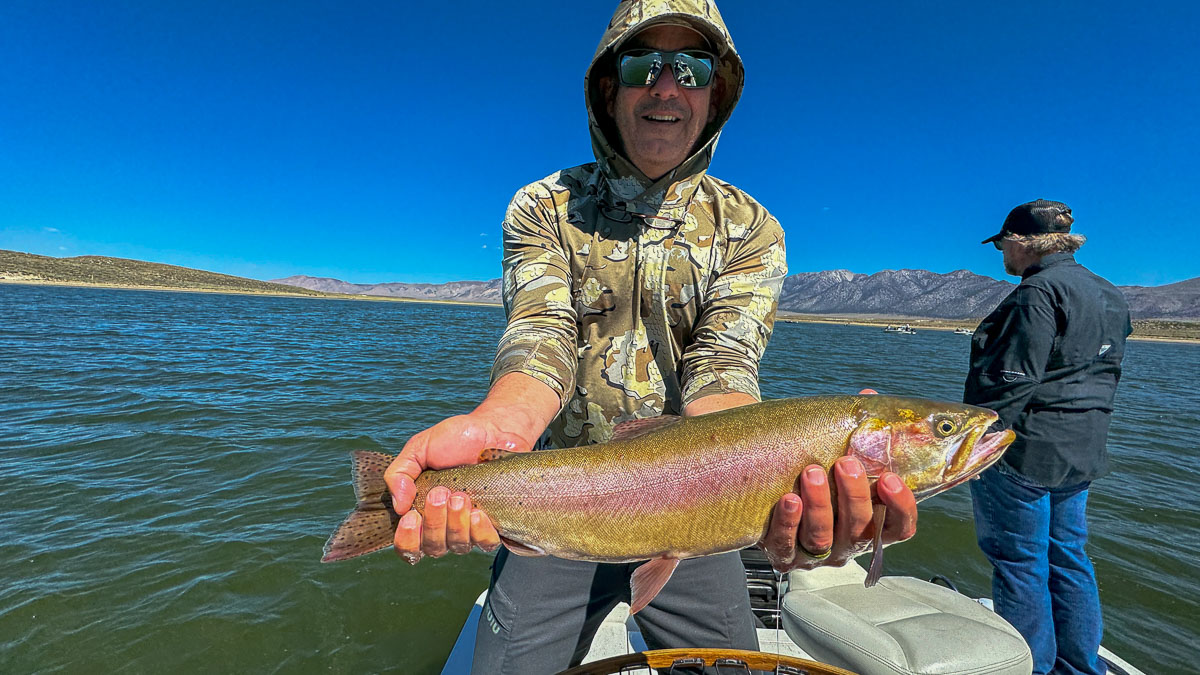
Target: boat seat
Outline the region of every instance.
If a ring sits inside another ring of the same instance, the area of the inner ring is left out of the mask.
[[[813,658],[864,675],[1029,675],[1032,671],[1032,654],[1020,634],[1004,619],[972,599],[940,585],[909,577],[884,576],[874,588],[864,588],[865,570],[853,561],[843,567],[791,572],[781,608],[782,623],[788,636]]]

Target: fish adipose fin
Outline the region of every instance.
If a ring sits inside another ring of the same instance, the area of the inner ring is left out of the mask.
[[[383,478],[384,471],[394,457],[386,454],[355,450],[352,454],[352,484],[358,503],[356,507],[336,529],[324,546],[321,562],[333,562],[349,559],[377,551],[392,545],[399,518],[391,506],[391,498]]]
[[[626,440],[639,437],[649,433],[670,427],[679,422],[683,417],[666,414],[658,417],[646,418],[627,421],[615,426],[611,440],[615,441]]]
[[[635,614],[649,604],[670,579],[680,560],[672,558],[656,558],[641,565],[633,572],[631,580],[631,601],[630,614]]]
[[[887,507],[883,504],[875,504],[873,512],[874,538],[873,543],[873,553],[867,576],[864,583],[865,587],[869,588],[875,585],[881,578],[883,569],[883,546],[882,539],[884,523],[886,518]]]

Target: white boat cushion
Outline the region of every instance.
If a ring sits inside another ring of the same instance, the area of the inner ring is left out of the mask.
[[[873,588],[864,588],[865,570],[853,562],[842,568],[821,568],[811,571],[790,572],[788,591],[782,599],[782,621],[787,635],[814,658],[865,675],[1029,675],[1032,671],[1032,655],[1022,636],[1003,619],[974,600],[942,586],[909,577],[885,577]]]

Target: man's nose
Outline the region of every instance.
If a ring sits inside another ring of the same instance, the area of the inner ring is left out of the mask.
[[[666,99],[678,97],[680,94],[680,86],[676,80],[673,67],[669,65],[665,65],[660,73],[658,78],[652,86],[650,92],[653,96]]]

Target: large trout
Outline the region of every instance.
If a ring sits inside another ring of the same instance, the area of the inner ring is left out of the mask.
[[[887,470],[897,473],[919,501],[970,479],[996,461],[1015,436],[1012,431],[986,433],[998,416],[990,410],[967,405],[878,395],[776,399],[687,419],[671,415],[619,424],[609,443],[526,453],[484,451],[479,464],[420,474],[413,508],[423,511],[426,494],[437,485],[464,492],[488,515],[512,553],[611,563],[648,560],[633,573],[631,611],[642,609],[669,579],[679,560],[741,549],[763,539],[774,506],[785,493],[795,490],[798,476],[811,463],[829,468],[845,454],[859,458],[872,481]],[[358,505],[325,544],[323,562],[343,560],[389,547],[399,521],[382,475],[392,456],[362,451],[353,453],[353,484]],[[875,551],[868,586],[881,574],[881,534],[884,508],[875,507]]]

